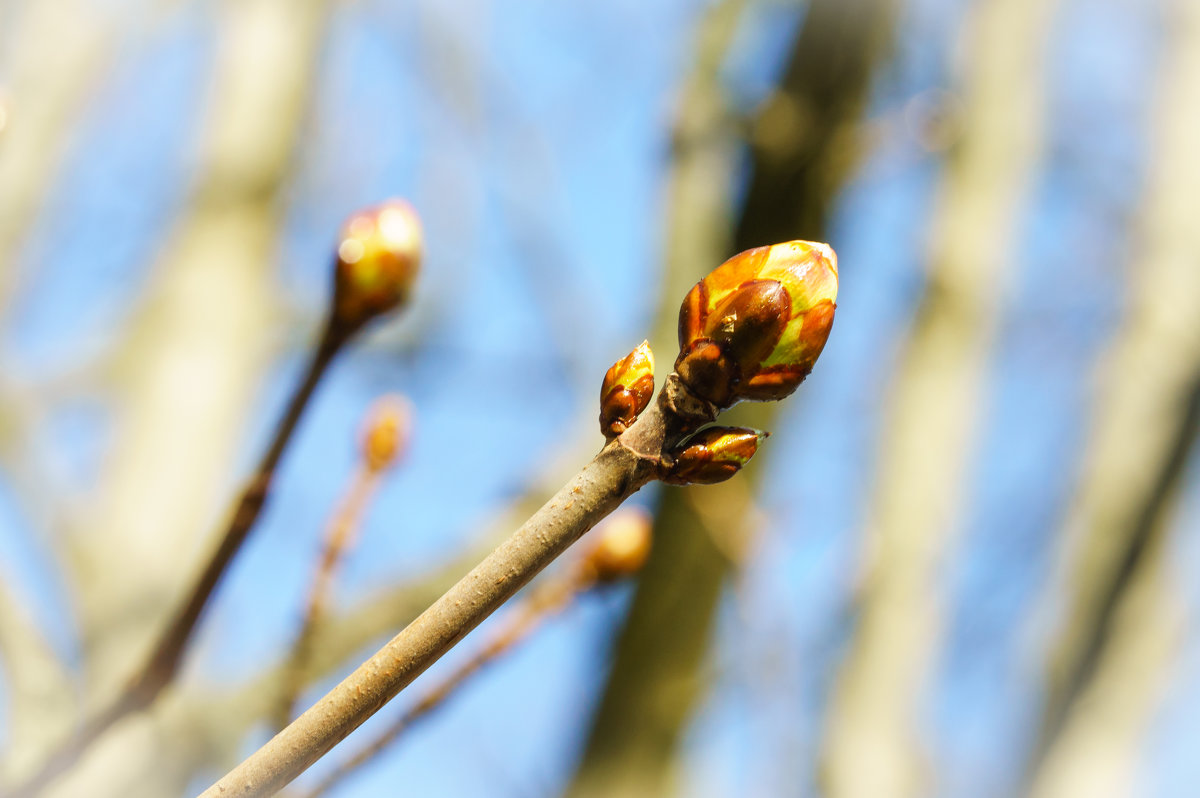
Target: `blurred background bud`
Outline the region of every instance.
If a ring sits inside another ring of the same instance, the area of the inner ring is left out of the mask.
[[[369,409],[364,422],[362,441],[362,454],[364,462],[371,471],[380,472],[393,465],[407,447],[411,437],[413,412],[411,403],[404,397],[398,394],[390,394],[382,397],[375,401]]]
[[[838,278],[836,253],[826,244],[794,241],[748,250],[728,260],[694,286],[681,306],[678,331],[681,351],[674,368],[694,393],[723,408],[741,400],[776,400],[791,394],[810,372],[828,337],[836,306]]]
[[[711,484],[724,481],[739,471],[756,453],[759,443],[768,433],[740,427],[713,426],[702,430],[691,436],[674,456],[674,462],[662,478],[665,482],[682,485],[693,484]]]
[[[653,521],[647,510],[634,506],[620,508],[601,523],[593,535],[594,543],[584,556],[581,566],[585,574],[597,582],[612,582],[632,575],[639,571],[649,556],[652,540]]]
[[[647,406],[654,393],[654,359],[647,340],[610,368],[605,375],[602,386],[600,404],[600,426],[606,437],[613,437],[625,431]]]
[[[420,219],[410,204],[400,199],[391,199],[379,205],[364,209],[352,215],[343,225],[337,251],[334,304],[335,320],[352,327],[357,327],[373,318],[406,304],[416,279],[422,254],[423,239]]]

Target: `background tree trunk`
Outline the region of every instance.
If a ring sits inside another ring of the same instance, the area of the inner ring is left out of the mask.
[[[827,798],[905,797],[930,794],[934,788],[925,774],[916,723],[941,641],[943,564],[952,555],[981,408],[987,395],[986,375],[1003,297],[1017,258],[1018,215],[1037,165],[1041,143],[1048,28],[1054,4],[1036,0],[985,0],[971,8],[964,60],[962,137],[949,156],[932,225],[926,294],[889,393],[868,527],[856,628],[832,700],[821,777]]]

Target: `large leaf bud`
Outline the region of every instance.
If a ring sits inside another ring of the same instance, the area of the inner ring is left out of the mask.
[[[722,408],[741,400],[776,400],[791,394],[810,372],[828,337],[836,306],[838,279],[836,254],[827,244],[799,241],[747,250],[728,260],[694,286],[682,303],[678,328],[680,351],[675,367],[682,381],[698,396]]]

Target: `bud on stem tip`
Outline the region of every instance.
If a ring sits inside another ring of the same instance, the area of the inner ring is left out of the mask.
[[[422,253],[422,232],[419,218],[412,206],[403,200],[393,199],[355,213],[343,225],[336,255],[334,303],[334,320],[353,330],[375,317],[407,304],[418,271]]]

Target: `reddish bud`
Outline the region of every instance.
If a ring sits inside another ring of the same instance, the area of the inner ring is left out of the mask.
[[[661,477],[663,481],[673,484],[712,484],[724,481],[739,471],[756,453],[759,443],[768,433],[745,428],[713,426],[703,429],[687,439],[673,455],[672,461]]]
[[[585,555],[581,563],[584,572],[597,582],[612,582],[632,575],[641,569],[649,555],[652,539],[652,519],[645,510],[634,507],[625,507],[619,509],[607,518],[594,533],[595,543]]]
[[[380,398],[372,405],[367,414],[362,437],[362,454],[365,464],[371,471],[380,472],[392,465],[407,446],[411,434],[412,422],[412,404],[401,395],[389,395]]]
[[[722,408],[741,400],[772,400],[789,396],[808,374],[824,346],[833,321],[838,283],[837,256],[827,244],[794,241],[745,251],[728,260],[694,286],[683,302],[679,318],[680,354],[674,367],[682,380],[697,395]]]
[[[419,218],[412,206],[403,200],[393,199],[379,205],[359,211],[350,217],[343,226],[337,251],[334,302],[334,316],[337,321],[351,328],[357,327],[377,316],[406,304],[417,275],[422,252],[422,233]]]
[[[607,372],[603,381],[600,400],[600,426],[606,437],[614,437],[625,431],[647,406],[654,393],[654,359],[647,340],[628,355],[614,364]]]

